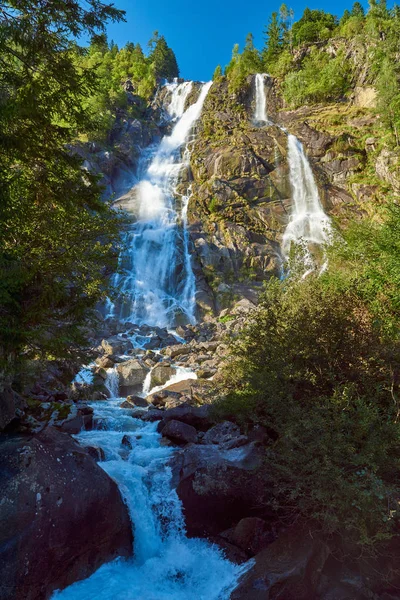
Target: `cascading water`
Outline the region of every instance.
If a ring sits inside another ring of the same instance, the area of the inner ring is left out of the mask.
[[[196,122],[200,116],[203,104],[212,83],[203,84],[197,101],[183,113],[186,100],[191,88],[190,81],[173,87],[169,111],[179,117],[170,136],[164,137],[158,147],[154,150],[151,161],[135,190],[134,212],[139,219],[130,228],[127,234],[126,244],[127,250],[120,256],[120,271],[114,282],[118,284],[121,301],[109,306],[109,316],[114,316],[137,323],[164,327],[173,325],[176,315],[182,314],[187,322],[194,322],[195,318],[194,278],[189,251],[189,240],[186,228],[186,219],[187,209],[184,198],[180,215],[176,205],[176,189],[181,169],[185,166],[188,153],[184,151],[190,141],[190,135]]]
[[[130,512],[134,533],[134,549],[133,558],[129,560],[119,559],[104,565],[89,578],[54,594],[52,600],[157,600],[227,600],[241,575],[250,565],[237,566],[225,559],[219,549],[203,540],[186,538],[181,504],[175,491],[171,489],[171,470],[168,463],[174,450],[159,444],[160,434],[156,433],[157,423],[147,423],[134,417],[134,411],[119,408],[120,399],[114,398],[93,404],[95,421],[101,429],[82,432],[76,437],[82,445],[101,447],[105,454],[105,461],[99,464],[117,483]],[[132,451],[122,446],[122,438],[126,435],[130,439]]]
[[[171,99],[170,103],[167,108],[168,114],[173,118],[178,118],[182,116],[188,96],[191,92],[193,88],[193,83],[189,81],[179,84],[176,78],[172,84],[166,84],[167,89],[171,91]]]
[[[269,76],[266,74],[256,74],[255,79],[255,103],[254,122],[261,124],[268,124],[269,122],[267,115],[266,97],[264,85],[265,83],[265,78]]]
[[[331,226],[330,219],[325,213],[321,204],[317,186],[310,165],[300,141],[293,135],[288,135],[288,153],[289,173],[293,202],[292,212],[282,240],[282,251],[286,260],[289,256],[292,243],[301,247],[303,263],[306,269],[306,274],[316,267],[312,250],[329,242],[331,234]]]
[[[323,246],[330,241],[332,231],[329,217],[325,214],[320,200],[317,186],[308,160],[301,143],[294,135],[288,134],[286,129],[279,127],[288,137],[288,153],[289,175],[292,194],[292,209],[289,222],[283,235],[281,247],[284,260],[288,260],[292,244],[294,244],[301,249],[301,255],[305,271],[304,276],[316,269],[316,248]],[[266,111],[266,97],[264,83],[266,74],[257,74],[255,78],[255,97],[256,103],[254,117],[256,123],[270,123]],[[326,268],[327,264],[325,260],[319,270],[322,271]]]

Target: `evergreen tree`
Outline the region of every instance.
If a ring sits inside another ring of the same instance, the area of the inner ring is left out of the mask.
[[[266,42],[263,51],[263,61],[265,66],[268,67],[268,64],[276,60],[280,53],[282,49],[282,33],[283,35],[282,27],[279,21],[278,14],[277,12],[273,12],[271,16],[268,24],[265,31],[266,38]]]
[[[159,36],[157,30],[149,42],[150,53],[149,58],[150,62],[154,64],[154,73],[157,78],[172,78],[179,77],[179,70],[176,58],[173,50],[169,48],[164,37],[165,36]]]
[[[346,9],[343,14],[341,18],[339,23],[340,25],[344,25],[351,17],[351,15],[350,11]]]
[[[352,5],[351,16],[352,16],[364,18],[365,14],[364,8],[363,7],[360,2],[356,1],[358,2],[354,2],[353,7]]]
[[[212,81],[218,80],[222,75],[222,69],[220,65],[217,65],[217,66],[214,71],[212,79],[214,80]]]
[[[84,7],[77,1],[62,2],[25,0],[10,0],[1,2],[0,21],[0,56],[2,67],[0,74],[0,129],[1,133],[0,176],[0,362],[12,369],[18,356],[27,358],[45,355],[69,357],[79,349],[85,338],[82,326],[86,324],[90,311],[105,294],[104,267],[113,256],[112,243],[119,226],[116,213],[101,201],[97,178],[82,169],[82,160],[67,149],[77,132],[89,131],[92,123],[83,103],[96,89],[96,77],[92,69],[80,69],[77,59],[83,52],[74,41],[85,33],[92,37],[92,46],[104,48],[104,28],[108,20],[120,21],[123,14],[112,6],[91,0]]]

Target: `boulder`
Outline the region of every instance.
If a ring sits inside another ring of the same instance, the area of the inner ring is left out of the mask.
[[[54,590],[63,588],[78,580],[88,577],[102,564],[120,556],[129,556],[132,551],[132,532],[128,512],[116,484],[96,463],[89,453],[68,435],[49,427],[36,436],[4,435],[0,438],[0,548],[1,577],[0,582],[0,598],[18,600],[44,600],[49,598]]]
[[[171,367],[170,363],[163,363],[155,366],[151,373],[151,381],[150,388],[163,385],[171,378],[175,371]]]
[[[210,417],[210,405],[205,405],[198,407],[193,407],[186,403],[179,406],[163,411],[157,411],[162,415],[161,417],[165,424],[171,420],[177,420],[192,426],[201,431],[206,431],[212,423]]]
[[[138,359],[132,359],[121,363],[117,367],[117,371],[119,376],[120,392],[121,396],[127,396],[141,391],[146,375],[148,371]]]
[[[105,459],[105,455],[104,451],[101,447],[93,446],[87,446],[85,447],[89,455],[97,461],[104,461]]]
[[[106,355],[96,359],[96,363],[99,367],[104,369],[113,368],[114,366],[114,361],[112,360],[110,355]]]
[[[253,514],[254,506],[262,505],[268,492],[268,486],[264,478],[259,475],[263,456],[253,444],[229,450],[222,450],[216,445],[205,446],[193,444],[176,453],[170,461],[173,475],[172,482],[182,503],[188,535],[198,537],[216,535],[237,523],[240,519]]]
[[[191,350],[190,346],[182,344],[177,345],[167,346],[164,352],[167,356],[174,358],[178,356],[189,354]]]
[[[16,418],[23,416],[23,411],[26,406],[24,399],[18,394],[11,389],[11,387],[5,386],[2,390],[2,392],[0,387],[0,432]]]
[[[162,429],[162,436],[167,438],[176,443],[179,444],[195,443],[197,440],[197,433],[196,429],[192,426],[186,424],[175,420],[171,420],[167,423],[166,423]]]
[[[146,408],[150,405],[149,404],[146,399],[140,396],[134,395],[128,395],[126,401],[134,405],[136,407]]]
[[[101,345],[106,355],[120,354],[124,354],[133,347],[132,343],[130,341],[119,336],[114,336],[107,339],[102,339]]]
[[[224,449],[228,449],[243,446],[249,441],[247,437],[241,434],[240,429],[237,425],[229,421],[225,421],[214,426],[205,433],[202,439],[202,444],[214,444],[221,445]]]
[[[287,600],[307,600],[320,597],[317,591],[323,567],[330,552],[328,546],[312,530],[312,526],[300,524],[290,528],[264,550],[255,557],[255,564],[242,578],[238,586],[231,595],[231,600],[271,600],[281,598]],[[341,598],[352,598],[355,596],[341,596]]]
[[[249,558],[257,554],[261,551],[269,544],[274,541],[276,536],[266,521],[257,517],[247,517],[240,520],[238,524],[233,528],[221,534],[221,536],[231,544],[237,547],[245,553]]]

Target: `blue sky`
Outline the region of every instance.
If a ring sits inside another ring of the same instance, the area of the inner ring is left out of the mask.
[[[263,30],[272,11],[278,10],[282,0],[272,4],[261,0],[199,0],[190,2],[190,0],[113,0],[116,7],[126,10],[127,23],[109,24],[108,31],[109,40],[113,39],[121,47],[128,41],[139,42],[144,48],[155,29],[164,35],[169,45],[175,52],[181,72],[181,76],[187,79],[206,80],[211,78],[215,66],[219,63],[223,67],[229,62],[233,45],[237,42],[242,46],[248,32],[253,32],[256,46],[261,47],[263,43]],[[311,0],[307,2],[296,0],[286,4],[295,10],[295,20],[300,17],[305,7],[323,9],[340,16],[346,7],[350,9],[354,0],[338,0],[333,4],[325,0]]]

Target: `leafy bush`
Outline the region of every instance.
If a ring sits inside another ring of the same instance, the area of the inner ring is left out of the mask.
[[[284,82],[283,91],[285,99],[289,104],[295,107],[299,106],[305,103],[311,103],[336,100],[341,98],[349,88],[351,71],[350,64],[345,58],[343,52],[339,52],[335,58],[330,58],[327,53],[313,48],[309,56],[304,59],[302,68],[298,71],[290,72],[286,77]]]
[[[289,514],[296,513],[318,520],[326,533],[340,532],[367,549],[373,549],[375,543],[391,536],[399,494],[400,440],[398,386],[400,367],[399,343],[383,343],[380,330],[372,313],[356,291],[330,284],[329,274],[318,278],[310,277],[300,282],[270,282],[250,323],[233,346],[232,362],[227,368],[216,410],[220,417],[234,418],[243,424],[259,423],[266,426],[269,436],[265,454],[268,476],[272,480],[271,506]]]

